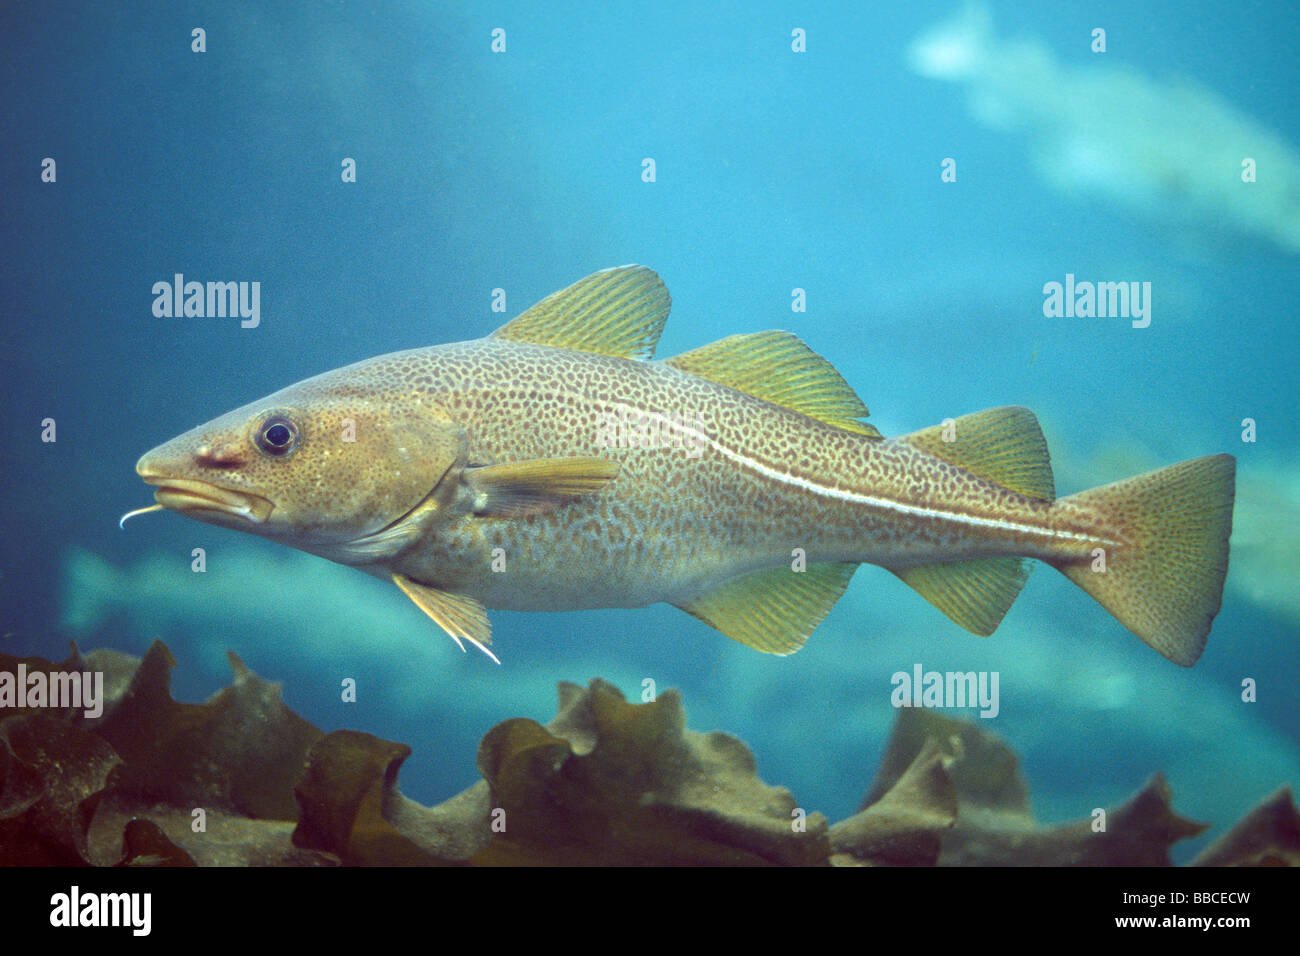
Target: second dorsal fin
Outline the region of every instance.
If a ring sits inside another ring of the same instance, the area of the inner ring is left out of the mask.
[[[774,330],[732,336],[665,360],[667,364],[846,430],[874,438],[882,437],[874,427],[857,420],[869,414],[866,406],[830,363],[789,332]]]
[[[600,271],[548,296],[493,333],[492,337],[626,358],[647,358],[652,355],[670,310],[671,300],[665,285],[655,272],[643,266],[627,265]]]

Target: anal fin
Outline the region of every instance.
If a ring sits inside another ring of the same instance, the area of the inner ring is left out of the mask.
[[[785,567],[757,571],[732,580],[679,607],[733,639],[759,651],[780,655],[789,655],[799,650],[845,590],[858,564],[823,562],[809,565],[805,571],[797,572]]]
[[[391,577],[399,589],[450,636],[464,652],[465,648],[461,639],[468,640],[499,665],[499,660],[487,647],[490,642],[491,629],[485,609],[480,602],[467,596],[454,594],[418,583],[399,573],[394,572]]]
[[[961,627],[980,636],[988,636],[995,630],[1027,580],[1029,568],[1027,562],[1018,557],[999,557],[940,564],[934,564],[890,570],[929,602]]]

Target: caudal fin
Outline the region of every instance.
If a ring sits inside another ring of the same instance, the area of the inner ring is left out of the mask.
[[[1125,543],[1100,557],[1053,564],[1152,648],[1179,665],[1192,666],[1202,654],[1213,618],[1219,612],[1227,567],[1234,495],[1235,458],[1221,454],[1188,461],[1061,499],[1058,503],[1096,515],[1112,535]]]

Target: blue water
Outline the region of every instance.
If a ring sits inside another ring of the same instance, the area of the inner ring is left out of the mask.
[[[1121,800],[1162,769],[1181,812],[1221,827],[1300,772],[1297,541],[1300,536],[1300,460],[1295,441],[1298,253],[1228,215],[1184,218],[1178,200],[1143,205],[1115,192],[1061,188],[1032,165],[1033,124],[999,129],[970,112],[966,88],[909,71],[907,45],[955,12],[950,3],[870,4],[340,4],[194,5],[169,1],[126,6],[56,2],[8,5],[0,13],[2,371],[0,631],[4,651],[63,658],[70,640],[140,653],[158,636],[174,649],[176,695],[199,700],[223,684],[219,653],[229,648],[283,688],[289,704],[322,728],[352,727],[413,745],[402,789],[429,804],[472,784],[478,737],[507,716],[550,718],[555,681],[605,676],[639,699],[644,680],[683,691],[691,727],[736,733],[756,752],[760,775],[835,820],[851,812],[868,785],[892,720],[890,675],[901,669],[998,670],[1002,712],[984,724],[1019,750],[1039,815],[1071,820]],[[1040,565],[999,631],[987,640],[964,633],[885,571],[868,566],[802,652],[784,660],[757,655],[670,607],[563,614],[492,613],[499,667],[456,648],[392,590],[341,567],[319,600],[363,591],[307,632],[286,595],[302,583],[276,573],[277,545],[163,514],[117,528],[118,515],[152,500],[132,469],[140,453],[197,424],[306,376],[384,352],[481,336],[544,295],[598,269],[629,261],[657,269],[675,299],[660,358],[739,332],[788,328],[836,365],[889,436],[994,405],[1023,404],[1040,416],[1062,494],[1216,451],[1239,457],[1237,534],[1224,602],[1202,661],[1188,672],[1158,657],[1062,577]],[[1285,4],[1072,5],[992,4],[994,35],[1037,37],[1065,71],[1127,66],[1158,92],[1187,77],[1221,98],[1251,127],[1300,144],[1295,12]],[[168,555],[184,570],[200,546],[216,579],[233,555],[262,561],[266,570],[215,598],[200,580],[124,601],[84,634],[63,623],[65,561],[79,546],[127,572],[147,555]],[[151,286],[179,272],[192,279],[260,281],[261,325],[244,330],[237,319],[155,318]],[[1044,318],[1042,286],[1065,278],[1151,281],[1152,320]],[[339,702],[339,681],[358,679],[359,702]],[[1092,54],[1088,35],[1105,26],[1110,50]],[[939,181],[944,157],[958,159],[957,182]],[[507,290],[507,317],[489,308],[496,287]],[[206,29],[207,53],[191,53],[192,28]],[[357,183],[340,182],[342,159],[357,161]],[[1061,94],[1057,117],[1089,105]],[[57,182],[41,182],[43,158],[56,159]],[[1258,441],[1242,442],[1242,419],[1257,421]],[[40,441],[44,418],[56,420],[57,442]],[[806,30],[807,52],[792,52],[792,29]],[[792,289],[806,290],[807,311],[791,311]],[[1258,702],[1240,700],[1246,679],[1258,681]],[[506,29],[506,52],[490,50],[495,27]],[[644,158],[655,159],[656,181],[642,181]],[[1135,146],[1101,136],[1102,152]],[[1189,201],[1206,185],[1175,183]]]

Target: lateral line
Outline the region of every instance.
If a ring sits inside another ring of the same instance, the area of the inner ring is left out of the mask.
[[[781,471],[731,449],[702,434],[701,438],[713,448],[734,462],[762,476],[830,498],[917,518],[931,518],[964,525],[1043,536],[1075,542],[1091,542],[1099,540],[1096,536],[1058,529],[917,506],[896,501],[892,499],[833,488]]]
[[[912,505],[886,498],[829,487],[769,466],[722,444],[698,429],[691,427],[681,420],[675,420],[673,424],[683,436],[690,435],[752,473],[825,497],[914,518],[927,518],[973,527],[1012,532],[1033,536],[1043,536],[1071,542],[1086,543],[1101,541],[1107,544],[1115,544],[1093,535],[1046,527]],[[666,417],[637,408],[642,415],[658,419]]]

